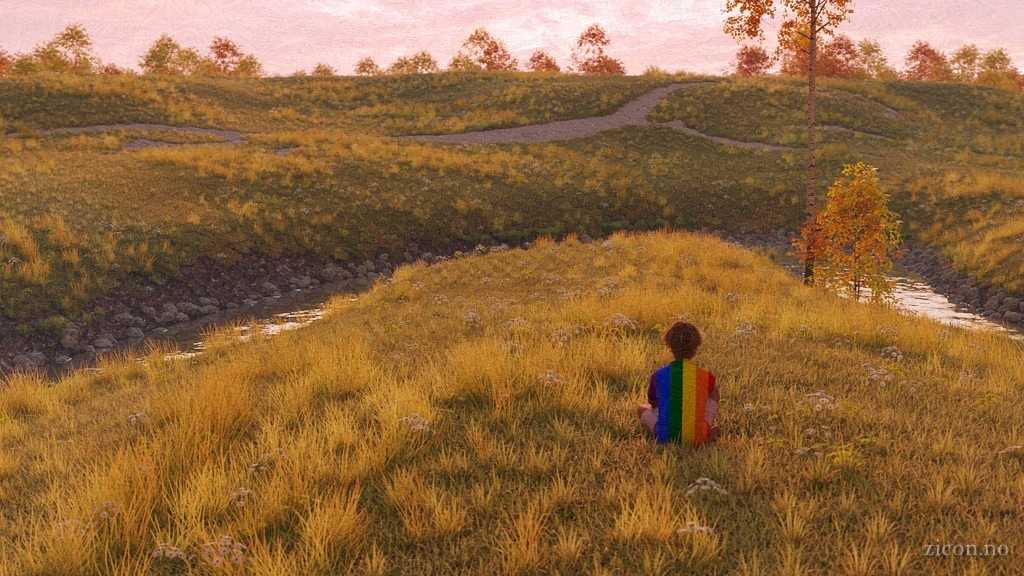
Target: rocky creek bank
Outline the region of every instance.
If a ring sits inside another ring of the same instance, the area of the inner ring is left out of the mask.
[[[53,372],[71,366],[85,365],[97,355],[138,348],[147,342],[178,339],[218,325],[236,321],[248,321],[319,304],[333,294],[365,290],[381,277],[388,278],[398,264],[420,260],[431,263],[449,256],[459,250],[469,250],[465,245],[454,245],[448,254],[410,244],[396,262],[387,253],[362,262],[323,262],[301,257],[272,258],[256,254],[244,255],[231,267],[205,258],[180,270],[180,275],[174,278],[131,276],[115,289],[86,306],[88,320],[78,319],[56,324],[45,317],[26,319],[0,318],[0,375],[17,370],[40,370]]]

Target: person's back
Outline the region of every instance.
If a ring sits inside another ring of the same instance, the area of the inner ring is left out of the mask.
[[[700,444],[717,437],[717,429],[711,425],[718,411],[719,394],[713,373],[697,366],[692,360],[702,342],[702,337],[698,329],[691,322],[677,321],[667,328],[661,336],[676,360],[654,372],[650,379],[648,390],[649,404],[638,406],[638,414],[641,421],[660,443],[677,441],[692,445]]]

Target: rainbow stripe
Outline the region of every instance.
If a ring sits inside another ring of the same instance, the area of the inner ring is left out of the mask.
[[[686,360],[675,360],[669,365],[670,380],[668,434],[669,439],[692,445],[703,443],[708,439],[708,427],[704,419],[709,383],[709,372],[696,366],[693,362]]]

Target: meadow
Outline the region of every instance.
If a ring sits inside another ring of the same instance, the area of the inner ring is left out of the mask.
[[[442,249],[458,244],[516,243],[542,235],[574,233],[599,237],[618,230],[662,229],[796,230],[802,221],[804,157],[802,150],[758,151],[723,145],[661,125],[633,126],[567,142],[486,146],[430,144],[392,138],[399,135],[459,132],[605,114],[654,87],[681,81],[695,83],[669,96],[651,115],[656,122],[679,120],[708,135],[797,147],[805,141],[801,115],[802,85],[797,81],[652,75],[604,78],[517,73],[447,73],[370,78],[187,79],[122,76],[39,75],[0,82],[0,118],[8,137],[0,141],[0,307],[6,317],[23,318],[29,331],[54,318],[78,318],[88,312],[88,302],[130,278],[159,279],[204,256],[228,264],[245,252],[359,261],[386,252],[396,259],[410,241]],[[908,82],[826,81],[820,104],[819,186],[822,193],[848,161],[875,164],[911,242],[933,245],[976,280],[1022,294],[1024,226],[1024,95],[982,87]],[[114,130],[74,134],[42,132],[54,128],[136,122],[221,128],[247,132],[243,145],[227,146],[210,137],[163,131]],[[131,149],[127,145],[139,137],[190,146]]]
[[[406,265],[359,297],[333,299],[323,320],[301,330],[239,342],[230,327],[211,335],[204,355],[174,360],[155,348],[142,359],[108,357],[94,370],[69,373],[54,382],[32,374],[11,375],[0,392],[0,574],[680,574],[1011,574],[1019,565],[1024,527],[1022,344],[997,334],[964,331],[807,288],[763,254],[728,245],[708,235],[658,231],[581,244],[572,233],[560,244],[542,236],[530,248],[474,254],[433,265]],[[670,360],[658,332],[679,317],[693,320],[706,336],[696,361],[716,373],[722,394],[721,440],[705,447],[657,446],[641,429],[635,415],[652,370]]]

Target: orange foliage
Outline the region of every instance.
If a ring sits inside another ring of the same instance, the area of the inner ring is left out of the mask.
[[[765,76],[772,64],[772,59],[766,50],[760,46],[747,45],[740,48],[736,55],[735,66],[735,74],[742,76]]]
[[[806,257],[810,256],[819,265],[815,272],[817,280],[857,299],[864,288],[870,289],[872,301],[886,301],[892,298],[892,286],[884,274],[892,268],[891,258],[900,255],[901,233],[899,216],[888,208],[888,195],[881,190],[874,167],[861,163],[844,165],[843,176],[830,187],[825,208],[819,212],[813,223],[805,226],[802,238],[794,239],[794,246]]]

